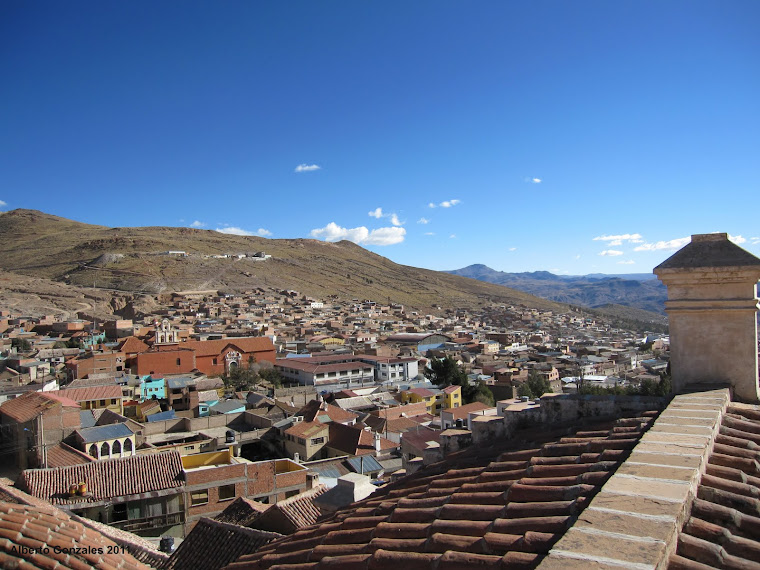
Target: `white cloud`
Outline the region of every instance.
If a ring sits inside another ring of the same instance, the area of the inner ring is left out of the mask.
[[[424,235],[429,236],[433,236],[436,234],[433,232],[427,232],[425,233],[424,234]]]
[[[531,182],[535,184],[538,184],[542,182],[542,179],[534,177],[534,178],[531,179]]]
[[[453,239],[454,238],[456,238],[456,234],[451,234],[449,237]]]
[[[374,210],[369,212],[368,211],[368,215],[377,219],[385,218],[389,218],[392,225],[397,226],[403,225],[403,222],[400,221],[396,213],[387,214],[383,212],[382,208],[379,207]]]
[[[430,220],[427,219],[423,217],[416,222],[419,224],[428,224]]]
[[[599,253],[600,256],[618,256],[623,255],[623,252],[618,250],[614,250],[610,249],[611,250],[605,250]]]
[[[579,260],[581,257],[580,253],[579,255],[578,253],[575,257],[576,260]]]
[[[642,236],[637,233],[632,234],[605,235],[594,237],[592,241],[600,241],[615,242],[608,245],[620,245],[623,241],[627,241],[633,243],[642,243]]]
[[[300,164],[293,170],[298,173],[303,172],[307,172],[319,170],[322,168],[318,165],[314,164],[309,165],[304,163],[305,164]]]
[[[671,250],[679,249],[690,242],[690,237],[685,237],[683,238],[679,238],[667,241],[661,241],[653,243],[644,243],[641,245],[634,248],[634,251],[648,251]]]
[[[622,240],[614,240],[609,242],[608,241],[608,245],[612,247],[622,246],[623,243]]]
[[[509,251],[516,251],[517,249],[517,247],[513,247],[509,248]]]
[[[629,265],[635,264],[635,261],[631,260],[625,260],[617,262],[618,264]]]
[[[218,228],[214,230],[218,232],[231,235],[244,236],[251,236],[255,235],[254,232],[249,231],[238,227],[230,226],[226,226],[228,227]]]
[[[327,241],[332,242],[343,240],[348,240],[361,245],[391,245],[403,242],[406,230],[400,227],[392,227],[380,228],[370,231],[366,227],[362,226],[354,228],[345,228],[340,226],[333,222],[329,222],[325,227],[311,230],[310,235],[316,238],[321,238]]]
[[[272,235],[272,232],[268,230],[263,228],[259,228],[256,233],[258,235],[263,237],[267,237]]]
[[[428,205],[429,208],[436,208],[436,204],[431,202]]]
[[[201,228],[206,226],[206,223],[196,220],[190,224],[190,227],[197,228]]]
[[[7,205],[7,203],[2,200],[0,200],[0,207],[3,207]]]
[[[460,203],[460,199],[454,199],[450,200],[444,201],[439,204],[439,206],[445,208],[449,208],[454,206]]]
[[[401,227],[387,227],[372,230],[364,243],[367,245],[376,245],[381,246],[398,244],[404,241],[406,230]]]
[[[755,245],[760,244],[760,237],[751,237],[750,240],[751,245]]]
[[[746,243],[747,239],[741,236],[733,236],[729,235],[729,240],[737,244],[741,244]]]

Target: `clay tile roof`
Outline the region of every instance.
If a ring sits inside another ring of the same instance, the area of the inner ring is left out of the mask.
[[[371,431],[363,429],[362,423],[351,427],[342,424],[332,423],[328,425],[330,429],[328,447],[350,455],[358,455],[375,453],[374,435]],[[387,450],[398,446],[399,445],[385,438],[381,438],[381,450]]]
[[[196,341],[186,341],[181,343],[180,347],[194,350],[196,355],[202,357],[219,355],[229,345],[234,347],[245,353],[267,351],[274,351],[274,346],[271,340],[267,337],[236,337],[216,340]]]
[[[118,568],[128,570],[146,569],[150,567],[140,562],[116,543],[93,528],[85,526],[59,509],[49,506],[34,506],[0,501],[0,535],[4,536],[0,544],[0,566],[4,568],[75,568],[79,569],[100,568]]]
[[[77,388],[73,388],[49,392],[50,394],[67,398],[76,402],[106,399],[122,399],[122,390],[120,386],[114,384],[110,385]]]
[[[72,518],[86,527],[91,528],[99,532],[122,547],[130,554],[139,561],[153,568],[161,568],[169,558],[169,555],[158,550],[155,545],[148,540],[144,538],[126,531],[83,517],[73,515]]]
[[[48,468],[62,467],[66,466],[89,463],[95,461],[94,458],[62,442],[46,448],[46,460]]]
[[[4,402],[0,408],[1,413],[19,423],[24,423],[32,420],[45,411],[60,406],[72,407],[77,409],[81,406],[71,399],[59,396],[52,392],[40,393],[42,392],[28,392],[14,399]]]
[[[632,418],[615,422],[592,422],[576,433],[567,428],[522,430],[514,439],[495,441],[488,445],[471,446],[396,482],[383,486],[366,499],[339,511],[322,522],[302,529],[290,536],[264,546],[255,554],[242,557],[227,568],[315,570],[326,568],[377,569],[423,568],[450,569],[536,567],[630,452],[626,449],[605,450],[605,444],[616,446],[615,427],[632,427],[627,439],[638,440],[657,414],[643,413]],[[554,445],[562,445],[563,436],[569,436],[574,453],[557,454]]]
[[[110,500],[121,497],[169,491],[179,493],[184,485],[184,474],[179,453],[173,451],[159,454],[142,455],[49,469],[24,470],[19,477],[19,486],[33,496],[48,501],[53,504],[71,505],[84,502],[91,503]],[[88,487],[88,495],[70,498],[68,494],[69,485],[85,481]]]
[[[467,418],[468,414],[472,412],[476,412],[482,410],[491,408],[494,406],[489,406],[481,402],[474,402],[455,408],[449,408],[442,411],[444,411],[452,414],[454,419],[463,419]]]
[[[201,567],[205,570],[216,570],[223,567],[243,555],[254,553],[263,545],[282,536],[281,534],[252,529],[207,518],[201,518],[164,565],[162,570],[193,570]],[[202,560],[202,565],[198,564]]]
[[[702,568],[760,568],[760,451],[760,406],[744,406],[730,405],[722,420],[721,427],[707,465],[706,474],[702,477],[692,509],[690,518],[686,521],[678,538],[677,553],[671,557],[669,568],[697,569]]]
[[[317,487],[273,505],[261,515],[252,521],[250,525],[256,528],[266,529],[275,519],[281,529],[293,532],[301,528],[314,524],[321,515],[319,508],[313,503],[314,499],[327,491],[327,487],[319,484]]]
[[[271,506],[243,497],[239,497],[223,510],[220,514],[215,517],[216,521],[244,526],[248,526],[248,524]]]
[[[124,339],[118,346],[118,351],[127,354],[147,352],[149,350],[149,346],[145,343],[139,339],[133,336],[131,336]]]
[[[311,437],[327,429],[328,426],[317,421],[301,421],[293,424],[293,426],[285,430],[285,434],[296,437],[307,438]]]
[[[298,411],[298,415],[303,415],[305,420],[310,421],[318,420],[324,422],[332,422],[343,423],[350,422],[357,418],[358,415],[331,404],[322,409],[321,404],[318,400],[311,400]]]

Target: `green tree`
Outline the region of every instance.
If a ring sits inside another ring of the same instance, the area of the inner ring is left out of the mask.
[[[492,392],[482,381],[478,381],[475,385],[471,384],[467,375],[451,356],[447,355],[444,359],[431,359],[429,365],[424,371],[424,375],[434,384],[440,387],[444,387],[452,385],[461,385],[462,397],[464,403],[471,403],[475,401],[480,401],[489,405],[493,405],[494,399]]]
[[[11,342],[11,346],[17,349],[18,352],[28,352],[32,350],[32,345],[27,339],[19,338],[14,338]]]
[[[444,359],[431,359],[427,367],[424,371],[424,376],[434,384],[440,387],[445,387],[451,385],[459,385],[463,387],[463,392],[465,387],[469,385],[467,376],[463,370],[459,367],[454,359],[448,354]]]
[[[475,387],[468,386],[467,389],[462,392],[468,393],[469,397],[465,397],[466,403],[475,402],[480,402],[490,406],[495,406],[495,399],[492,392],[483,381],[478,381]]]
[[[282,383],[284,379],[282,375],[277,369],[273,368],[265,368],[260,370],[259,374],[262,380],[270,383],[274,388],[278,388],[282,387]]]
[[[549,382],[546,378],[541,376],[537,371],[531,370],[525,383],[521,385],[518,391],[518,396],[527,396],[533,398],[539,398],[545,393],[550,393],[553,391]]]

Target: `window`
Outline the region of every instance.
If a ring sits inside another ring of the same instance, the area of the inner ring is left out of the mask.
[[[208,489],[204,490],[201,490],[191,493],[191,506],[196,506],[208,503]]]
[[[105,406],[106,404],[106,400],[104,399],[102,400],[100,400],[99,403],[100,406]]]
[[[320,438],[315,438],[311,439],[311,444],[314,445],[324,443],[324,437],[318,437]]]
[[[223,485],[218,488],[219,496],[219,501],[223,501],[227,500],[234,499],[236,495],[236,490],[234,484],[229,484],[227,485]]]
[[[181,365],[181,361],[180,358],[177,358],[176,361],[176,365],[179,366]]]

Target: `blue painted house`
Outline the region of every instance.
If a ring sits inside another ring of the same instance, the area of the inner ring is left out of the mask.
[[[166,399],[166,384],[164,378],[157,378],[150,375],[146,375],[140,379],[140,393],[141,401],[152,399]]]

